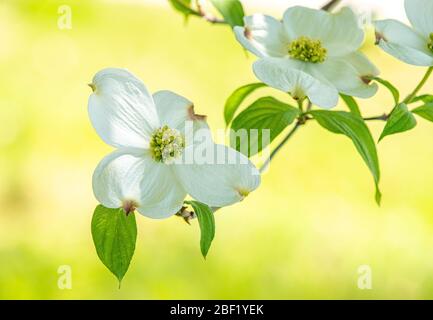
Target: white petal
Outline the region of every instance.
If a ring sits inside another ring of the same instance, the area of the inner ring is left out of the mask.
[[[297,39],[302,36],[308,37],[314,40],[320,40],[325,48],[328,50],[328,56],[337,56],[346,55],[357,50],[362,44],[364,37],[364,32],[359,26],[355,15],[352,10],[348,8],[343,8],[339,13],[331,13],[320,10],[313,9],[297,6],[287,9],[284,15],[283,20],[285,28],[291,40]]]
[[[386,52],[398,59],[406,63],[417,66],[423,66],[428,67],[433,66],[433,56],[430,55],[413,48],[393,43],[380,40],[379,46]]]
[[[173,171],[173,167],[165,164],[157,164],[157,169],[155,174],[151,174],[144,176],[141,185],[141,193],[142,197],[141,204],[138,208],[138,212],[145,216],[156,219],[161,219],[169,217],[173,215],[179,211],[183,205],[183,202],[186,196],[186,192],[182,185],[180,184]],[[149,182],[149,177],[155,177],[155,180]]]
[[[260,183],[260,175],[258,171],[250,161],[245,156],[234,150],[225,146],[210,143],[205,146],[207,154],[203,155],[197,151],[200,146],[191,146],[184,152],[194,152],[194,161],[190,164],[175,164],[175,171],[188,194],[190,194],[193,198],[210,206],[219,207],[227,206],[240,201],[249,193],[256,189]]]
[[[309,74],[305,70],[309,64],[285,58],[265,58],[255,62],[253,68],[256,75],[260,80],[270,86],[283,91],[291,93],[295,97],[302,98],[306,95],[312,103],[323,108],[333,108],[338,102],[338,91],[334,86],[324,79],[318,79]]]
[[[425,38],[428,38],[431,33],[433,33],[433,1],[429,0],[405,0],[405,7],[406,13],[413,27],[422,34],[423,34]]]
[[[93,188],[96,199],[105,206],[111,208],[117,208],[122,207],[125,202],[131,201],[137,204],[137,210],[144,215],[153,218],[163,218],[168,217],[176,213],[182,206],[186,194],[183,188],[176,179],[170,167],[156,162],[146,153],[142,150],[132,149],[120,149],[106,156],[99,164],[95,170],[93,177]]]
[[[376,66],[361,52],[357,51],[359,52],[355,52],[341,58],[343,59],[352,65],[357,71],[360,76],[377,76],[381,73],[380,72]]]
[[[98,72],[94,77],[91,85],[94,89],[94,93],[89,98],[88,109],[90,118],[93,125],[99,135],[106,143],[116,147],[125,147],[146,148],[148,145],[149,138],[153,131],[159,127],[159,121],[153,100],[142,81],[137,78],[126,70],[110,68]]]
[[[287,55],[287,46],[289,42],[285,34],[283,26],[281,22],[272,17],[260,14],[249,16],[244,18],[245,23],[245,27],[235,27],[234,30],[237,40],[248,50],[259,57],[281,57]]]
[[[209,129],[206,120],[206,116],[195,114],[193,103],[185,98],[171,91],[159,91],[154,94],[153,97],[161,124],[161,126],[165,125],[178,130],[186,136],[200,129]]]
[[[382,49],[391,55],[409,64],[420,66],[429,66],[433,65],[433,53],[428,48],[428,40],[414,30],[400,22],[395,20],[384,20],[380,21],[376,21],[375,25],[378,44]]]
[[[363,81],[362,77],[369,74],[360,74],[356,68],[343,58],[330,58],[323,63],[313,64],[309,64],[309,70],[312,75],[319,79],[326,79],[335,86],[340,93],[361,98],[370,98],[377,92],[378,86],[376,83],[368,84]],[[356,64],[362,61],[355,59]]]

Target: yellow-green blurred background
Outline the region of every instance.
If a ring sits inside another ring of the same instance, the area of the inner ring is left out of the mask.
[[[232,299],[347,298],[433,298],[433,124],[420,120],[417,128],[410,132],[385,139],[378,147],[382,170],[383,205],[380,209],[375,205],[372,177],[349,140],[326,132],[311,122],[280,153],[263,179],[261,187],[243,202],[216,213],[217,234],[206,262],[200,255],[198,224],[189,226],[176,217],[160,221],[137,216],[139,233],[135,257],[119,291],[115,279],[98,260],[91,238],[90,221],[96,203],[91,190],[91,175],[98,161],[111,150],[96,135],[87,118],[87,99],[91,91],[86,85],[97,71],[105,67],[126,67],[143,79],[150,90],[170,89],[194,101],[197,112],[207,114],[212,128],[223,128],[223,104],[232,90],[244,84],[256,81],[251,70],[252,56],[248,57],[235,40],[228,27],[211,25],[192,17],[188,24],[162,0],[159,5],[145,1],[85,1],[1,0],[0,8],[0,298],[63,299],[81,298],[88,299],[187,299],[228,298]],[[392,80],[406,95],[414,86],[425,70],[403,64],[379,51],[369,38],[365,51],[381,69],[383,78]],[[390,110],[392,99],[386,90],[381,89],[376,97],[361,104],[367,116]],[[358,266],[368,264],[373,270],[373,290],[361,290],[357,288]],[[68,4],[72,10],[72,30],[60,30],[57,25],[59,5]],[[72,269],[72,290],[60,290],[57,285],[59,265],[70,265]],[[383,123],[371,123],[371,128],[377,139]],[[256,12],[245,0],[247,14]],[[425,89],[433,93],[433,82],[429,82]]]

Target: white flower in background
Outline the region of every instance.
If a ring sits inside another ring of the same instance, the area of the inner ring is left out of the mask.
[[[239,42],[248,50],[260,58],[253,66],[256,76],[267,85],[289,93],[296,99],[309,98],[312,103],[324,108],[334,107],[338,102],[338,92],[362,98],[368,98],[374,95],[378,88],[377,84],[371,84],[367,77],[379,75],[379,70],[358,50],[363,43],[364,32],[358,25],[355,15],[349,8],[345,8],[336,14],[298,6],[287,9],[281,22],[269,16],[259,14],[251,16],[245,18],[245,27],[236,27],[234,31]]]
[[[383,50],[395,57],[409,64],[420,66],[433,66],[433,0],[405,0],[405,8],[407,16],[413,27],[411,28],[397,20],[388,19],[375,22],[377,43]]]
[[[93,188],[95,196],[102,205],[109,208],[124,208],[127,213],[135,209],[140,213],[151,218],[166,218],[179,211],[187,194],[199,201],[215,207],[226,206],[242,200],[250,192],[256,189],[260,182],[260,176],[257,170],[247,158],[236,151],[225,146],[214,144],[211,139],[206,139],[206,151],[211,151],[211,161],[199,164],[193,159],[189,162],[183,161],[184,156],[193,154],[196,142],[189,143],[185,136],[190,133],[185,125],[188,120],[195,132],[204,130],[210,135],[204,116],[195,115],[191,101],[169,91],[160,91],[151,96],[142,82],[128,71],[121,69],[104,69],[95,75],[91,86],[94,92],[90,97],[88,108],[91,121],[98,134],[108,144],[119,149],[104,158],[97,167],[93,176]],[[227,163],[227,158],[235,160]]]

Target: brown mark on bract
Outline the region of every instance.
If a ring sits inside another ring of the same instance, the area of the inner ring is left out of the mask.
[[[244,30],[244,36],[249,40],[253,39],[252,38],[252,34],[251,30],[247,27],[245,27]]]
[[[367,85],[369,85],[370,84],[372,80],[372,76],[368,75],[365,75],[360,77],[364,84],[365,83]]]
[[[88,85],[92,90],[92,92],[95,92],[96,91],[96,87],[95,84],[91,83],[88,84]]]
[[[191,104],[188,109],[188,114],[190,119],[194,121],[196,120],[199,121],[205,121],[207,117],[206,115],[200,115],[195,113],[194,110],[194,106],[195,105]]]
[[[194,212],[192,211],[187,210],[187,208],[188,207],[184,206],[176,213],[176,216],[178,216],[182,218],[186,223],[190,224],[190,220],[191,220],[197,217],[196,216]]]
[[[134,212],[136,210],[137,206],[137,204],[133,201],[128,200],[123,203],[123,209],[125,212],[127,216],[132,212]]]
[[[376,31],[375,34],[376,39],[375,43],[377,46],[380,42],[382,40],[386,42],[388,41],[384,36],[384,35]]]

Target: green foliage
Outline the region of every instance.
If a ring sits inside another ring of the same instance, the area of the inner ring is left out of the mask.
[[[412,129],[416,126],[417,122],[415,118],[412,113],[408,110],[407,105],[403,103],[401,103],[394,108],[388,119],[384,129],[379,139],[380,142],[384,137],[395,134],[407,131]]]
[[[240,106],[243,101],[253,92],[259,88],[267,86],[263,83],[253,83],[251,84],[245,85],[235,90],[230,96],[227,100],[224,109],[224,116],[227,127],[232,120],[237,110]]]
[[[117,278],[120,283],[127,271],[134,253],[137,234],[136,222],[134,213],[126,214],[122,208],[114,209],[107,208],[98,204],[94,212],[91,224],[92,235],[94,243],[98,256],[103,263]]]
[[[421,117],[425,119],[433,122],[433,102],[431,103],[427,103],[427,104],[414,109],[412,112]]]
[[[340,111],[335,111],[317,110],[309,112],[318,122],[321,126],[330,131],[337,134],[342,134],[350,138],[371,172],[375,181],[376,191],[376,202],[380,205],[381,199],[381,193],[379,189],[380,174],[380,170],[378,157],[375,142],[370,132],[363,119],[351,113]]]
[[[397,104],[398,106],[400,99],[400,94],[398,89],[388,81],[378,77],[372,77],[371,79],[376,81],[382,85],[389,90],[393,97],[396,106]]]
[[[359,106],[355,99],[351,96],[343,95],[345,94],[340,94],[341,97],[348,107],[352,114],[362,117]]]
[[[427,104],[428,103],[433,102],[433,95],[427,94],[423,94],[425,95],[421,95],[414,98],[409,102],[407,103],[413,103],[421,101]]]
[[[244,10],[242,4],[239,0],[210,0],[216,9],[220,12],[224,19],[231,27],[238,26],[243,26],[244,24],[243,17],[244,19]]]
[[[215,235],[215,222],[213,213],[211,208],[205,204],[197,201],[185,201],[186,204],[191,205],[197,217],[199,224],[201,233],[200,244],[201,252],[204,258],[206,258],[208,252]]]
[[[254,103],[238,115],[234,120],[231,127],[231,147],[241,152],[246,152],[245,156],[252,156],[259,152],[271,142],[289,125],[294,121],[299,114],[299,109],[284,103],[272,97],[263,97],[254,102]],[[247,141],[239,141],[236,137],[236,131],[242,129],[247,129],[248,137]],[[270,131],[269,141],[262,141],[263,130],[269,129]],[[241,142],[248,143],[249,146],[241,145]]]
[[[191,0],[168,0],[174,9],[183,14],[187,17],[192,14],[195,15],[196,13],[191,7]]]

